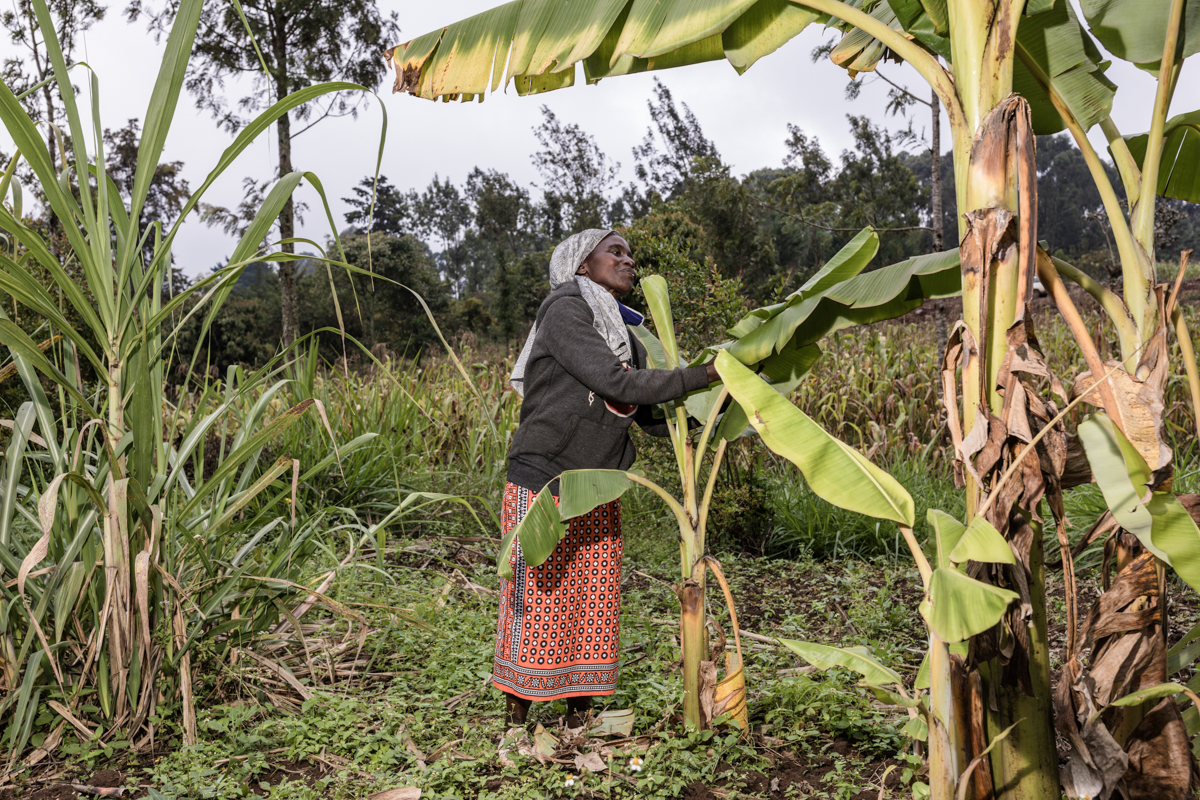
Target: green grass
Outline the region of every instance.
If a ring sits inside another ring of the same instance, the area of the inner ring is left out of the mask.
[[[192,748],[174,749],[138,781],[153,784],[164,798],[243,797],[277,764],[321,757],[350,760],[344,776],[315,787],[296,782],[273,786],[272,798],[355,798],[403,784],[422,787],[426,797],[487,798],[571,797],[563,783],[575,770],[558,766],[503,770],[495,759],[496,744],[502,733],[500,692],[483,685],[490,671],[496,614],[495,599],[446,580],[447,566],[420,567],[421,560],[403,555],[412,540],[389,542],[389,562],[383,573],[358,573],[339,587],[335,598],[346,604],[361,603],[409,608],[429,629],[405,623],[381,609],[368,609],[370,631],[362,651],[364,679],[321,690],[296,714],[279,714],[252,691],[212,697],[200,718],[201,743]],[[682,688],[673,638],[678,606],[668,587],[632,574],[634,570],[662,579],[674,574],[674,544],[655,527],[645,527],[629,524],[621,641],[627,663],[610,707],[636,709],[636,733],[648,745],[643,772],[587,778],[582,796],[678,797],[696,780],[710,785],[721,777],[717,769],[768,773],[772,754],[730,733],[684,732],[677,719]],[[854,750],[839,756],[845,786],[860,790],[858,771],[873,759],[894,756],[904,745],[898,713],[880,709],[849,673],[798,673],[803,663],[780,649],[758,645],[747,653],[752,723],[765,729],[779,748],[816,757],[834,741],[849,742]],[[913,666],[909,625],[881,597],[891,598],[912,576],[863,564],[832,573],[810,560],[787,562],[726,557],[736,595],[750,595],[753,584],[767,575],[804,586],[826,586],[843,598],[859,631],[846,639],[872,646],[891,663]],[[763,594],[755,607],[779,607],[779,613],[748,612],[747,621],[760,635],[823,636],[837,617],[783,611],[795,598]],[[456,565],[474,583],[493,590],[498,583],[490,564]],[[561,703],[534,706],[534,717],[550,725],[565,711]],[[618,770],[637,752],[631,748],[613,758]],[[453,547],[433,551],[450,558]],[[233,759],[217,768],[210,766],[217,759]]]

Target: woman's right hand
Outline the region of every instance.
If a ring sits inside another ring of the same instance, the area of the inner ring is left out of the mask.
[[[721,380],[719,375],[715,366],[715,358],[704,364],[708,381],[710,385]]]

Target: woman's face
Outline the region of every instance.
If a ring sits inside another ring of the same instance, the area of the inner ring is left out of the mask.
[[[637,277],[636,270],[627,241],[620,235],[613,233],[605,237],[585,260],[576,274],[584,275],[619,299],[629,294],[632,290]]]

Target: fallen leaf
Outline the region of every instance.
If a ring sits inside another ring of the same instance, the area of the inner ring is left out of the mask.
[[[422,789],[413,787],[401,787],[383,791],[369,796],[369,800],[419,800],[422,794]]]
[[[630,736],[635,719],[635,713],[629,709],[623,710],[606,710],[597,715],[594,725],[590,728],[589,734],[599,736]]]
[[[607,765],[600,755],[594,752],[590,752],[585,754],[577,754],[575,757],[575,766],[577,770],[587,769],[594,774],[602,772],[607,769]]]
[[[539,723],[535,730],[533,738],[533,747],[535,755],[540,759],[548,759],[552,757],[556,751],[558,743],[557,739],[552,735]]]

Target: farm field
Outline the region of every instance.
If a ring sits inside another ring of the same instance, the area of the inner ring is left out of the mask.
[[[558,730],[563,707],[535,705],[532,718],[554,736],[544,765],[530,761],[505,770],[496,759],[502,697],[488,685],[496,617],[496,502],[504,475],[505,438],[516,427],[516,398],[503,388],[512,355],[466,341],[455,348],[469,382],[448,357],[378,368],[357,360],[334,371],[313,366],[281,390],[264,420],[304,398],[317,398],[328,411],[333,440],[343,447],[369,433],[381,434],[297,485],[294,508],[321,529],[294,575],[289,603],[294,610],[306,587],[327,584],[297,630],[262,636],[251,655],[213,639],[193,654],[196,740],[184,747],[179,715],[163,708],[152,745],[135,754],[112,735],[68,742],[57,757],[20,772],[0,798],[82,797],[70,785],[126,787],[129,798],[364,798],[396,788],[422,789],[422,798],[525,797],[839,798],[920,797],[925,776],[912,741],[903,734],[907,709],[878,702],[847,669],[819,672],[774,641],[782,638],[869,649],[874,657],[912,681],[924,651],[920,578],[895,525],[844,512],[810,494],[795,469],[751,439],[738,442],[718,483],[711,547],[729,577],[745,639],[750,725],[747,736],[730,729],[685,732],[680,715],[678,604],[670,587],[678,562],[673,521],[650,492],[632,492],[626,499],[621,634],[624,658],[618,690],[605,707],[635,712],[631,731],[574,738]],[[926,507],[960,514],[933,384],[937,310],[929,306],[892,324],[842,331],[797,394],[796,402],[828,428],[887,468],[914,496],[922,542]],[[315,416],[291,427],[267,446],[262,465],[285,453],[307,465],[327,457],[329,433]],[[1093,484],[1066,495],[1075,542],[1105,504]],[[1200,614],[1194,593],[1175,581],[1169,609],[1172,641],[1192,627]],[[1101,550],[1094,545],[1075,559],[1082,603],[1099,595]],[[1179,434],[1176,491],[1193,493],[1200,483],[1193,439]],[[1052,653],[1065,645],[1062,581],[1052,572],[1048,583]],[[658,442],[639,436],[640,461],[647,474],[670,481],[669,452]],[[209,435],[193,469],[216,470],[235,425]],[[1036,316],[1044,341],[1067,335],[1056,314],[1043,303]],[[1167,419],[1182,432],[1188,423],[1183,386],[1173,386]],[[218,384],[206,396],[182,397],[176,406],[195,416],[224,392]],[[710,612],[726,631],[710,641],[730,649],[725,605],[713,591]],[[49,735],[56,720],[47,714],[33,721],[33,746]],[[575,760],[595,753],[605,769],[582,772]]]

